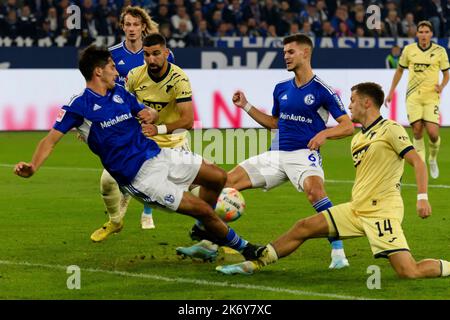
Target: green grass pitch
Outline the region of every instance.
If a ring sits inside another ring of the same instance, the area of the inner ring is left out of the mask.
[[[193,244],[187,234],[194,221],[191,217],[155,211],[154,216],[157,229],[141,231],[139,221],[142,205],[133,200],[130,205],[122,232],[101,243],[91,243],[89,235],[107,220],[98,190],[101,167],[99,160],[71,133],[61,141],[50,158],[32,179],[22,179],[12,174],[14,164],[20,160],[29,161],[37,142],[44,136],[45,132],[0,133],[0,299],[262,299],[450,299],[450,279],[404,280],[398,279],[386,259],[373,259],[367,240],[363,238],[344,241],[351,267],[343,270],[329,270],[330,248],[326,239],[310,240],[292,255],[252,276],[224,276],[213,271],[216,264],[239,261],[239,256],[221,254],[215,263],[206,263],[179,258],[175,253],[176,246]],[[415,214],[416,192],[413,170],[407,166],[403,180],[404,185],[402,190],[405,206],[404,230],[415,259],[432,258],[450,259],[450,192],[450,129],[442,129],[442,142],[439,160],[441,175],[438,180],[430,180],[429,196],[433,209],[432,217],[423,221]],[[232,225],[240,234],[252,242],[265,244],[286,231],[299,219],[314,214],[313,210],[303,194],[297,193],[289,182],[267,193],[257,190],[243,191],[247,206],[246,214]],[[328,195],[335,204],[349,201],[354,173],[349,148],[350,138],[327,142],[322,150]],[[81,270],[81,289],[68,290],[66,266],[77,265]],[[372,265],[380,266],[381,273],[381,289],[369,290],[366,283],[369,276],[366,269]]]

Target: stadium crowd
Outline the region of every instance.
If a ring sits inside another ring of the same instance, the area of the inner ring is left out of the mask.
[[[48,45],[56,45],[56,38],[63,39],[62,44],[67,45],[86,46],[100,36],[107,37],[114,43],[119,42],[123,34],[119,20],[121,9],[129,5],[137,5],[146,9],[154,20],[159,23],[160,31],[168,40],[171,47],[196,47],[214,46],[214,39],[229,36],[260,37],[280,37],[299,32],[315,37],[415,37],[417,21],[427,19],[432,22],[435,37],[450,37],[450,0],[282,0],[103,0],[0,0],[0,37],[14,39],[20,37],[28,40],[28,45],[35,44],[45,39]],[[374,4],[381,8],[381,28],[377,30],[369,30],[366,24],[366,8]],[[81,10],[81,28],[69,30],[66,23],[73,12],[66,9],[72,5],[77,5]]]

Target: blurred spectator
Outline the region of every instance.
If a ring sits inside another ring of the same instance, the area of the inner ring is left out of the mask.
[[[293,11],[292,11],[289,3],[287,0],[283,0],[282,2],[281,0],[280,13],[280,19],[278,25],[276,26],[278,31],[278,35],[280,36],[284,36],[289,34],[290,26],[293,23],[297,21],[296,16]]]
[[[433,27],[433,35],[436,37],[440,37],[443,32],[442,33],[441,27],[445,24],[444,10],[441,4],[441,0],[429,0],[427,1],[426,2],[426,9],[428,20],[432,23]]]
[[[310,37],[315,37],[315,35],[311,28],[312,28],[311,23],[309,21],[305,21],[302,23],[302,27],[300,31],[300,32]],[[291,34],[297,33],[299,32],[294,32],[291,27]]]
[[[402,27],[402,31],[404,35],[406,35],[410,33],[409,31],[412,27],[414,29],[414,33],[415,33],[416,27],[416,25],[414,21],[414,15],[410,12],[408,12],[405,16],[401,23]]]
[[[166,23],[164,23],[159,25],[159,31],[166,39],[166,40],[168,44],[172,37],[171,25]]]
[[[324,21],[322,25],[322,37],[334,37],[336,36],[336,32],[332,25],[330,21]]]
[[[243,18],[243,13],[241,9],[240,0],[231,0],[231,5],[229,9],[230,9],[231,15],[231,22],[236,26],[241,23],[244,19]]]
[[[276,26],[274,25],[269,25],[267,31],[267,36],[270,37],[277,37],[277,33]]]
[[[97,23],[98,30],[98,34],[101,35],[108,35],[108,17],[110,14],[117,15],[114,10],[113,7],[108,4],[108,0],[98,0],[98,4],[96,8],[94,10],[94,16]]]
[[[259,24],[261,20],[262,16],[262,9],[258,1],[259,0],[249,0],[247,5],[244,5],[243,10],[243,18],[246,22],[249,18],[254,18],[257,24],[258,23]]]
[[[95,39],[97,37],[98,33],[96,20],[94,19],[94,15],[93,10],[89,10],[82,13],[83,20],[82,18],[81,27],[83,32],[87,32],[86,38],[91,38]]]
[[[20,25],[19,21],[17,17],[17,11],[13,9],[12,8],[9,12],[8,10],[6,17],[4,25],[4,31],[2,32],[4,36],[7,36],[13,39],[19,36],[20,36]]]
[[[306,6],[305,10],[301,11],[299,17],[299,21],[302,23],[306,21],[310,23],[310,29],[315,33],[319,33],[321,29],[321,18],[320,14],[317,9],[316,4],[317,6],[316,1],[312,0],[310,0]]]
[[[351,31],[347,24],[343,21],[342,20],[339,24],[339,27],[336,33],[336,37],[351,37],[354,35]]]
[[[208,20],[209,26],[209,30],[211,34],[215,34],[217,31],[221,23],[224,22],[222,18],[222,14],[220,10],[214,10],[210,16]]]
[[[261,18],[269,25],[274,25],[278,24],[280,18],[277,4],[275,4],[273,0],[265,0],[264,4],[261,8]]]
[[[248,32],[249,36],[254,37],[258,37],[262,36],[262,33],[260,29],[259,29],[255,18],[252,17],[248,19],[247,24],[248,28]]]
[[[16,19],[19,9],[19,7],[17,3],[17,0],[7,0],[6,3],[0,5],[0,15],[4,17],[7,17],[9,12],[11,11],[15,11],[16,13]]]
[[[385,24],[382,20],[380,23],[380,28],[378,29],[369,30],[371,31],[371,36],[378,37],[387,37],[386,28],[385,29]]]
[[[50,31],[55,34],[58,34],[61,29],[62,25],[61,21],[58,15],[57,10],[55,7],[50,7],[45,18],[45,20],[47,20],[49,24]]]
[[[171,22],[170,18],[169,9],[168,5],[163,4],[158,6],[158,10],[156,14],[157,15],[152,16],[152,19],[159,24],[166,24],[166,23],[170,24]]]
[[[391,69],[397,69],[401,50],[399,46],[396,45],[391,48],[391,51],[387,56],[385,60],[386,68]]]
[[[220,23],[215,34],[215,37],[227,37],[232,35],[233,34],[229,32],[228,25],[227,23],[223,21],[223,22]]]
[[[346,7],[347,6],[341,5],[336,10],[335,14],[331,20],[332,21],[330,21],[334,29],[342,33],[342,28],[339,24],[343,23],[347,26],[345,29],[349,31],[353,29],[354,29],[354,25],[352,21],[349,18],[348,12],[348,8]]]
[[[396,10],[389,10],[388,15],[385,20],[386,34],[390,37],[399,37],[403,36],[403,32],[401,23]]]
[[[365,37],[367,36],[365,31],[363,27],[359,26],[357,26],[355,32],[355,36],[361,38],[361,37]]]
[[[245,37],[249,36],[248,29],[248,27],[246,23],[245,22],[241,22],[238,26],[238,28],[235,33],[236,36]]]
[[[176,45],[172,45],[171,47],[185,47],[188,40],[187,38],[189,33],[188,26],[186,20],[180,20],[179,25],[178,23],[178,28],[174,30],[174,32],[172,36],[172,38],[176,43]]]
[[[327,5],[325,1],[323,0],[318,0],[317,3],[316,7],[319,14],[320,20],[321,22],[326,21],[329,19],[329,13]]]
[[[184,21],[186,25],[187,31],[190,32],[193,30],[193,26],[189,16],[187,13],[186,8],[185,6],[179,6],[177,9],[177,14],[171,17],[171,22],[174,29],[175,30],[179,29],[179,25],[181,21]]]
[[[205,20],[201,20],[198,25],[198,27],[196,31],[190,33],[187,38],[187,46],[196,47],[210,47],[214,45],[214,42],[212,37],[208,30],[207,21]],[[219,26],[219,30],[221,29]],[[225,32],[227,31],[226,29]]]
[[[37,24],[37,20],[35,16],[31,13],[31,9],[28,5],[24,5],[21,10],[21,15],[19,21],[19,33],[23,38],[29,37],[33,39],[36,37]]]

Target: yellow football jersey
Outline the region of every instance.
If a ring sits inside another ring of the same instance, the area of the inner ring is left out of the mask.
[[[439,83],[439,70],[444,71],[450,68],[448,57],[446,50],[441,46],[431,42],[430,46],[426,49],[421,48],[418,43],[413,43],[405,46],[399,60],[399,66],[409,70],[408,82],[406,98],[407,98],[413,95],[422,95],[426,98],[437,98],[439,94],[435,92],[435,85]]]
[[[159,114],[159,118],[156,125],[173,123],[180,118],[180,112],[177,103],[184,102],[192,100],[192,92],[189,80],[187,76],[182,69],[173,64],[169,63],[168,70],[161,78],[157,79],[149,75],[148,71],[147,64],[135,68],[130,71],[127,78],[126,86],[127,90],[134,94],[141,103],[156,110]],[[162,134],[151,137],[161,147],[166,147],[175,148],[183,145],[186,141],[187,131],[180,133]]]
[[[352,209],[360,213],[369,212],[385,208],[403,206],[403,202],[400,193],[401,179],[404,169],[404,163],[403,156],[413,148],[412,144],[405,129],[397,123],[391,120],[384,119],[380,116],[372,125],[365,129],[363,129],[353,137],[351,145],[351,150],[356,173],[355,182],[352,191],[352,198],[351,203]]]

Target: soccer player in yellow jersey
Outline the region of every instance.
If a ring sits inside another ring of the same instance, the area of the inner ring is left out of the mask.
[[[142,125],[144,134],[155,141],[162,148],[171,148],[189,151],[187,136],[187,131],[193,127],[194,117],[192,98],[192,92],[189,79],[182,69],[168,61],[169,50],[166,46],[166,41],[164,37],[156,32],[146,36],[143,40],[143,49],[145,64],[129,71],[126,83],[127,90],[135,95],[140,103],[158,111],[159,119],[156,124]],[[124,197],[119,209],[118,203],[115,207],[119,210],[108,210],[110,220],[101,228],[97,230],[91,235],[91,239],[96,242],[103,241],[111,234],[121,231],[123,224],[123,219],[130,197]],[[107,172],[102,175],[102,184],[108,184],[109,195],[121,195],[118,186],[114,179]],[[121,197],[115,196],[118,202]],[[144,211],[150,208],[146,207]]]
[[[427,195],[427,172],[425,164],[414,148],[404,128],[394,121],[383,119],[380,114],[380,108],[384,100],[384,94],[380,85],[373,83],[359,83],[352,88],[351,101],[349,108],[352,114],[352,121],[362,124],[362,130],[352,138],[351,149],[356,175],[351,201],[330,208],[320,213],[298,221],[289,231],[267,246],[260,252],[257,260],[216,267],[219,272],[227,274],[250,274],[271,263],[292,253],[308,239],[323,237],[337,237],[342,239],[366,236],[368,240],[375,258],[383,257],[388,259],[400,278],[416,278],[450,276],[450,262],[444,260],[426,259],[416,262],[411,254],[401,226],[403,215],[403,202],[400,191],[400,183],[405,160],[415,169],[418,193],[417,198],[417,211],[420,218],[427,218],[432,214]]]
[[[429,139],[429,154],[428,161],[430,169],[430,174],[432,178],[438,178],[439,174],[439,169],[437,163],[437,156],[440,144],[439,129],[439,114],[440,94],[449,81],[449,70],[450,66],[446,49],[432,42],[431,39],[433,35],[431,22],[426,21],[421,21],[418,25],[417,34],[418,42],[405,46],[401,55],[399,62],[399,66],[394,75],[389,93],[386,100],[387,104],[391,102],[395,89],[403,74],[404,69],[408,69],[409,73],[406,97],[406,103],[408,120],[412,127],[413,133],[413,144],[424,162],[426,158],[425,145],[423,137],[424,127],[428,133]],[[443,71],[443,79],[439,85],[439,71]]]

